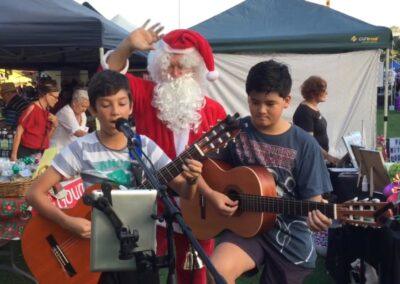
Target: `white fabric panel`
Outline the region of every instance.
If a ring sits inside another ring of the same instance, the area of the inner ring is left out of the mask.
[[[322,76],[328,83],[328,101],[319,105],[322,115],[328,120],[328,134],[330,141],[330,152],[341,154],[345,151],[341,137],[353,131],[360,131],[364,129],[367,146],[371,147],[375,145],[376,119],[376,100],[380,51],[376,50],[334,54],[215,54],[216,68],[220,73],[220,79],[210,84],[209,91],[210,95],[224,106],[228,114],[238,112],[243,116],[248,115],[247,96],[245,89],[245,82],[248,71],[255,64],[261,61],[272,59],[288,64],[293,79],[291,107],[284,112],[284,117],[291,121],[294,112],[298,105],[303,99],[300,92],[300,86],[305,79],[312,75]]]

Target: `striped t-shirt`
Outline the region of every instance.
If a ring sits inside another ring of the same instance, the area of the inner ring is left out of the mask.
[[[60,174],[66,178],[70,178],[81,174],[85,188],[93,184],[107,181],[128,187],[132,186],[133,177],[132,168],[138,166],[137,161],[132,161],[129,156],[128,148],[121,150],[113,150],[108,148],[101,143],[98,138],[96,132],[94,132],[82,137],[81,137],[62,149],[60,153],[54,158],[52,165]],[[147,137],[141,135],[142,152],[149,157],[157,171],[171,161],[157,144]]]

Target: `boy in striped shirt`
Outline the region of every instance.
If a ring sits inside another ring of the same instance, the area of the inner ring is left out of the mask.
[[[85,187],[105,181],[109,181],[119,185],[131,187],[133,179],[132,168],[138,165],[130,160],[127,145],[127,140],[123,133],[119,132],[114,125],[118,118],[128,118],[132,111],[132,104],[129,86],[125,76],[113,71],[107,70],[95,75],[90,82],[88,91],[90,103],[90,109],[92,113],[100,122],[100,130],[80,138],[64,148],[54,159],[52,165],[39,179],[26,195],[28,202],[42,215],[58,224],[64,228],[71,231],[84,238],[89,238],[91,231],[91,222],[84,218],[69,216],[56,207],[49,201],[47,194],[51,187],[62,180],[80,174],[84,182]],[[202,166],[200,162],[188,159],[183,167],[183,172],[168,184],[172,188],[183,198],[189,198],[193,196],[197,187],[197,180],[201,173]],[[159,169],[171,161],[154,142],[145,136],[141,136],[142,152],[150,157],[156,169]],[[127,275],[123,276],[119,273],[108,273],[107,277],[101,277],[101,283],[122,283],[134,279]]]

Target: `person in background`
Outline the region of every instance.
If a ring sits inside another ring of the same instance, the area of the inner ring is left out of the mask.
[[[293,116],[293,123],[312,135],[317,141],[321,148],[321,151],[325,160],[330,164],[337,165],[339,161],[339,159],[329,154],[329,139],[327,133],[327,121],[321,114],[318,107],[319,104],[327,100],[327,82],[319,76],[311,76],[303,82],[301,89],[301,93],[304,99],[297,108]]]
[[[220,104],[207,96],[208,81],[217,80],[217,73],[214,69],[214,59],[211,47],[205,38],[200,34],[191,30],[181,29],[172,31],[160,38],[161,27],[157,24],[147,29],[146,24],[142,27],[137,29],[121,42],[117,49],[107,53],[101,67],[125,73],[129,81],[134,103],[133,110],[137,132],[147,136],[157,143],[172,160],[194,142],[226,116],[224,109]],[[182,233],[179,226],[174,226],[175,235],[176,263],[178,283],[183,284],[189,283],[198,284],[206,284],[206,269],[184,270],[185,256],[190,252],[188,239]],[[129,65],[128,59],[133,51],[149,51],[148,60],[148,68],[152,81],[142,79],[127,73]],[[165,255],[167,248],[166,231],[164,223],[157,227],[157,255]],[[214,240],[201,240],[200,243],[207,254],[211,254],[214,246]],[[163,213],[163,203],[159,202],[159,213]],[[230,210],[229,206],[222,201],[219,205]],[[235,203],[226,199],[223,201]]]
[[[63,80],[61,83],[60,98],[56,105],[51,109],[51,113],[55,114],[62,108],[67,105],[71,103],[74,90],[79,89],[85,89],[84,84],[81,82],[75,79],[70,79],[72,80]]]
[[[76,89],[73,93],[71,103],[66,105],[58,111],[56,115],[58,119],[58,125],[53,136],[51,140],[51,146],[57,147],[58,151],[59,150],[73,141],[78,137],[86,135],[89,129],[86,126],[87,118],[85,113],[89,106],[89,99],[87,91],[83,89]]]
[[[29,102],[31,102],[37,100],[37,94],[36,89],[32,86],[25,86],[23,90],[23,97]]]
[[[18,120],[21,114],[29,105],[28,101],[18,94],[16,89],[14,83],[10,82],[0,84],[0,93],[3,100],[5,104],[3,111],[3,115],[6,119],[6,123],[13,128],[16,128]]]
[[[20,116],[14,139],[10,160],[14,161],[19,158],[37,154],[42,152],[49,147],[49,141],[58,124],[57,117],[48,111],[58,102],[59,92],[56,81],[49,78],[42,78],[38,84],[38,100],[33,102]]]

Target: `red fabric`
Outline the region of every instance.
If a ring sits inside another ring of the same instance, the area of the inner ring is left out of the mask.
[[[178,29],[172,31],[165,35],[162,39],[168,46],[174,50],[180,50],[184,51],[186,49],[191,48],[195,48],[199,53],[202,57],[208,70],[213,72],[215,69],[214,62],[214,58],[213,54],[212,49],[208,41],[199,33],[195,31],[186,29]]]
[[[151,104],[155,85],[153,82],[141,79],[127,73],[134,103],[133,112],[137,132],[148,137],[161,147],[168,156],[173,160],[176,156],[175,145],[172,131],[166,127],[164,123],[159,120],[157,116],[157,111]],[[189,135],[189,144],[193,143],[218,122],[226,117],[226,113],[221,105],[210,98],[206,97],[206,104],[200,112],[202,119],[198,130],[195,134],[192,130]],[[178,279],[178,283],[183,284],[189,283],[192,276],[192,271],[186,271],[182,269],[188,245],[186,237],[178,233],[174,233],[176,250],[177,254],[176,263]],[[167,246],[165,229],[158,226],[157,235],[157,251],[164,254]],[[193,283],[206,284],[206,271],[204,267],[203,269],[195,271]],[[202,246],[208,254],[212,253],[214,246],[214,240],[200,241]],[[158,202],[158,211],[163,212],[164,208],[162,203]]]
[[[41,108],[35,104],[32,104],[34,108],[29,107],[22,113],[19,119],[19,124],[23,127],[24,131],[21,138],[21,145],[30,149],[43,150],[47,149],[49,146],[49,138],[48,134],[51,127],[51,123],[48,119],[49,115],[49,111],[45,110]]]

